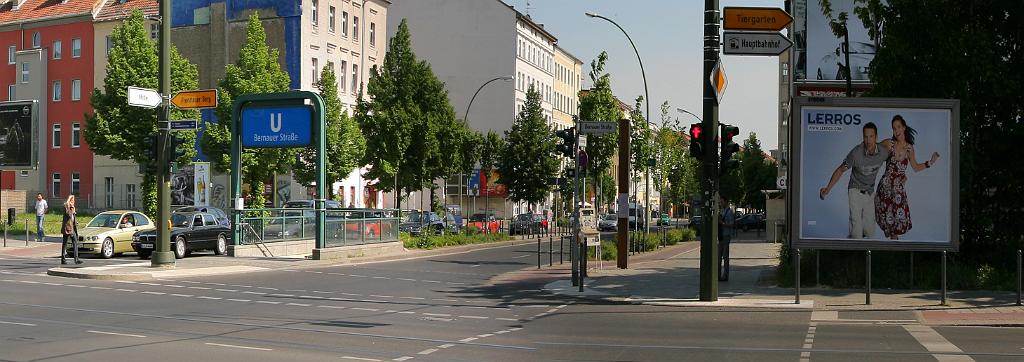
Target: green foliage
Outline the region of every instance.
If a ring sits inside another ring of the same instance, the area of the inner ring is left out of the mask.
[[[656,233],[652,232],[645,240],[641,233],[635,233],[631,232],[631,240],[639,242],[641,251],[652,251],[657,249],[663,245],[672,246],[682,242],[692,241],[696,239],[696,232],[691,229],[671,229],[666,232],[664,236],[660,233]],[[617,255],[616,241],[612,240],[606,240],[601,242],[601,259],[607,261],[616,259]]]
[[[86,142],[94,153],[120,160],[130,160],[144,166],[151,166],[157,164],[145,142],[147,138],[157,134],[157,113],[160,109],[149,109],[127,105],[127,87],[131,86],[155,89],[159,88],[159,62],[157,44],[150,39],[148,30],[144,24],[143,14],[137,9],[123,23],[115,27],[111,34],[112,47],[106,64],[106,75],[103,82],[105,89],[94,89],[90,101],[95,113],[86,115],[84,134]],[[171,87],[173,92],[196,89],[198,82],[198,68],[179,54],[176,47],[171,45]],[[156,214],[156,174],[144,173],[142,183],[143,209],[146,214],[152,215]],[[196,131],[179,131],[174,134],[185,140],[181,148],[185,155],[178,162],[188,162],[196,156],[195,144]],[[199,112],[171,109],[171,119],[199,119]]]
[[[540,94],[531,86],[527,92],[527,98],[522,111],[519,114],[510,131],[505,132],[507,143],[498,161],[498,169],[501,176],[498,182],[506,186],[511,200],[533,204],[539,203],[545,199],[549,190],[548,180],[556,176],[559,168],[558,160],[555,154],[556,138],[548,126],[541,107]]]
[[[608,58],[607,52],[602,51],[597,58],[591,62],[591,70],[589,76],[593,85],[588,93],[579,99],[579,118],[583,121],[594,121],[617,122],[624,117],[618,101],[612,91],[610,74],[603,72]],[[617,132],[598,137],[588,136],[586,151],[589,158],[590,173],[603,173],[612,166],[612,158],[618,146]]]
[[[426,235],[414,237],[406,233],[401,233],[399,237],[406,249],[431,249],[454,246],[495,242],[510,240],[509,236],[503,233],[495,234],[470,233],[464,234]]]
[[[635,175],[641,175],[649,169],[647,161],[654,157],[653,134],[649,124],[643,114],[641,110],[644,100],[642,95],[636,98],[635,104],[629,115],[631,122],[631,142],[630,146],[631,156],[632,170]]]
[[[327,191],[330,196],[334,191],[331,186],[335,182],[340,181],[347,177],[353,169],[359,167],[366,147],[366,143],[354,119],[349,118],[346,113],[342,111],[342,105],[338,95],[336,76],[332,67],[323,67],[317,85],[318,90],[324,102],[326,113],[326,150],[325,167]],[[308,147],[301,150],[293,168],[295,178],[301,185],[312,185],[316,180],[316,147]]]
[[[218,119],[217,124],[208,124],[201,143],[204,150],[214,162],[212,167],[221,172],[229,172],[231,167],[231,147],[232,109],[234,99],[244,94],[284,92],[289,91],[290,77],[278,62],[279,51],[268,46],[265,32],[258,13],[249,16],[246,41],[239,53],[237,63],[226,65],[224,78],[220,80],[218,106],[215,113]],[[263,191],[264,182],[272,182],[274,175],[287,172],[294,163],[299,150],[294,148],[266,148],[264,149],[244,149],[240,160],[242,176],[242,180],[251,186],[251,200],[249,204],[261,209],[265,201]]]
[[[764,190],[775,189],[775,179],[777,172],[774,162],[769,161],[765,156],[755,132],[751,132],[747,139],[743,141],[744,147],[738,155],[740,162],[739,174],[743,190],[742,199],[735,199],[738,205],[742,205],[759,210],[765,210],[765,195],[760,191]]]

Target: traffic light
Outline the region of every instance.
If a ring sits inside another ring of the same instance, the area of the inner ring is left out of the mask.
[[[144,174],[148,173],[152,174],[157,172],[156,165],[158,153],[157,140],[157,135],[152,135],[144,138],[142,142],[144,152],[143,154],[147,156],[147,161],[139,163],[139,173]]]
[[[556,136],[560,139],[560,143],[556,147],[556,152],[561,155],[570,159],[575,157],[576,141],[576,131],[575,127],[570,127],[570,128],[559,130],[555,132]]]
[[[739,128],[735,126],[726,124],[721,124],[721,139],[722,141],[720,159],[720,174],[726,174],[732,170],[738,168],[739,162],[732,157],[735,153],[739,151],[739,145],[734,142],[734,137],[739,134]]]
[[[702,159],[704,155],[704,137],[706,137],[703,131],[701,123],[695,123],[690,126],[689,134],[690,138],[689,143],[689,150],[690,156],[698,159]]]

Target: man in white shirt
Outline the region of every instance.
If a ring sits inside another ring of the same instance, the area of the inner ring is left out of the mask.
[[[37,241],[44,241],[44,225],[43,227],[44,216],[48,210],[48,205],[46,201],[41,193],[37,193],[36,198],[35,211],[36,209],[37,231]]]

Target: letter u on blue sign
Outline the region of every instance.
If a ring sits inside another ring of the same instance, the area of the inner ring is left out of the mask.
[[[308,105],[286,105],[284,106],[262,107],[245,107],[241,113],[241,127],[242,147],[247,148],[275,148],[304,147],[309,146],[312,142],[313,131],[312,110]]]

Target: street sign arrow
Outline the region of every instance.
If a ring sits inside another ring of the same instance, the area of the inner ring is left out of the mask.
[[[162,103],[161,97],[158,91],[151,89],[141,88],[129,86],[127,96],[129,105],[147,108],[155,108]]]
[[[759,55],[776,56],[784,52],[792,45],[791,41],[781,34],[777,32],[746,32],[724,31],[724,37],[723,54],[730,55]]]
[[[778,31],[783,29],[792,22],[793,18],[787,13],[781,9],[777,8],[753,7],[724,7],[723,28],[726,30],[749,30]]]
[[[592,121],[581,121],[578,123],[581,134],[601,135],[615,132],[617,128],[617,124],[614,122]]]
[[[217,89],[206,89],[202,90],[181,91],[177,93],[172,97],[171,102],[176,108],[183,109],[193,109],[214,108],[218,105]]]

